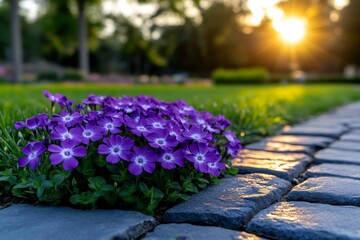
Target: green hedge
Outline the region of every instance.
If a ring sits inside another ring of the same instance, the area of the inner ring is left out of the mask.
[[[223,69],[219,69],[214,71],[212,75],[212,78],[215,84],[229,84],[250,83],[263,83],[267,82],[268,76],[268,71],[264,68],[243,68],[241,69],[229,70]]]
[[[80,71],[72,70],[73,71],[69,71],[65,72],[62,78],[62,79],[66,81],[66,80],[73,81],[80,81],[84,79],[83,75]]]
[[[55,71],[46,71],[39,73],[37,79],[39,81],[52,81],[56,82],[60,80],[59,76],[58,75]]]

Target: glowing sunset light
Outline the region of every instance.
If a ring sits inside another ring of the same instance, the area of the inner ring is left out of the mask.
[[[295,17],[290,17],[292,18],[288,18],[278,21],[274,21],[273,24],[274,29],[279,33],[281,38],[286,42],[292,44],[294,44],[300,41],[305,37],[306,33],[306,23],[303,19]]]

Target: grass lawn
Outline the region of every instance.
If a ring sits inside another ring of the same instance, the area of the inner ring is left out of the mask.
[[[22,155],[21,150],[25,143],[20,132],[15,131],[13,127],[15,121],[22,120],[42,112],[49,113],[50,104],[46,98],[42,96],[42,91],[46,89],[52,92],[59,92],[78,102],[91,93],[116,96],[145,94],[169,101],[181,98],[193,104],[196,108],[224,115],[233,122],[232,128],[240,137],[243,143],[254,141],[267,135],[274,134],[285,125],[294,123],[304,120],[310,116],[348,102],[360,99],[360,87],[353,85],[312,85],[308,86],[298,85],[281,86],[277,85],[267,86],[218,86],[214,87],[194,86],[190,87],[182,86],[151,86],[83,85],[55,85],[0,85],[0,207],[19,201],[16,196],[28,202],[34,203],[41,199],[45,190],[45,186],[51,187],[46,193],[47,199],[59,201],[62,197],[59,193],[55,184],[56,173],[60,173],[60,177],[66,178],[59,191],[66,191],[65,197],[66,203],[71,195],[80,199],[82,195],[74,195],[79,189],[83,192],[90,182],[89,176],[95,177],[94,173],[87,171],[86,166],[93,163],[89,160],[87,165],[82,165],[84,173],[89,174],[74,181],[82,170],[72,173],[54,168],[49,164],[43,164],[35,171],[28,171],[24,168],[18,168],[17,159]],[[182,193],[189,194],[185,188],[186,181],[179,178],[171,178],[171,181],[178,181]],[[168,181],[160,181],[162,183],[157,187],[168,193]],[[123,186],[135,186],[128,183],[131,179],[121,180],[121,175],[116,175]],[[90,201],[94,195],[85,195],[85,202]],[[171,194],[167,194],[164,203],[166,207],[168,203]],[[134,198],[140,194],[140,189],[135,187]],[[196,182],[194,175],[188,174],[187,177],[192,176],[190,182]],[[192,183],[196,190],[191,189],[192,194],[197,191],[196,185]],[[83,194],[96,194],[90,191]]]
[[[90,93],[115,96],[144,94],[151,95],[164,100],[170,101],[181,98],[198,108],[217,114],[224,114],[233,124],[232,129],[238,133],[244,143],[250,142],[265,136],[273,134],[285,125],[302,121],[311,116],[348,102],[360,99],[360,87],[355,85],[270,85],[216,86],[212,87],[196,86],[131,86],[80,84],[75,85],[53,84],[51,85],[0,85],[0,98],[1,130],[0,148],[5,148],[4,142],[8,142],[15,132],[12,127],[15,121],[25,119],[40,112],[49,112],[49,101],[42,96],[42,91],[46,89],[52,92],[57,92],[67,95],[69,99],[74,99],[78,102]],[[6,128],[8,134],[4,134]]]

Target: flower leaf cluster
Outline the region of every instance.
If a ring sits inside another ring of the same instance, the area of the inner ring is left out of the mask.
[[[29,193],[36,194],[37,200],[54,204],[67,202],[85,207],[113,206],[124,207],[130,206],[144,212],[151,213],[162,205],[167,205],[188,197],[210,183],[215,181],[229,170],[228,160],[236,155],[242,147],[240,142],[232,131],[227,130],[231,123],[223,116],[214,116],[208,112],[200,112],[184,101],[165,102],[149,96],[125,97],[98,96],[91,94],[79,104],[75,106],[73,101],[62,95],[44,91],[44,95],[50,100],[52,112],[48,114],[41,113],[24,121],[16,122],[14,127],[21,132],[25,145],[22,149],[23,155],[18,157],[18,165],[21,169],[19,175],[19,183],[14,186],[13,191],[14,196],[30,198]],[[62,110],[55,115],[56,104]],[[28,182],[40,181],[36,186]],[[64,192],[61,196],[60,191]]]

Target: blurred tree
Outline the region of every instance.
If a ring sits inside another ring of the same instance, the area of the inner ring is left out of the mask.
[[[22,67],[22,45],[21,41],[20,28],[19,9],[18,0],[10,0],[11,23],[11,49],[12,71],[12,81],[15,83],[20,81],[21,79]]]
[[[43,0],[43,13],[39,16],[34,24],[37,28],[34,29],[38,32],[39,40],[41,43],[41,54],[45,59],[69,66],[77,65],[74,59],[77,53],[79,59],[78,63],[84,74],[87,74],[88,64],[88,46],[92,49],[97,46],[99,39],[98,37],[102,28],[101,13],[98,9],[93,10],[93,14],[86,19],[85,30],[81,27],[84,23],[85,13],[81,18],[81,25],[79,19],[76,14],[76,5],[74,0]],[[78,40],[76,40],[76,35],[78,35]]]
[[[341,43],[342,55],[345,64],[355,64],[360,67],[360,50],[359,46],[360,40],[360,19],[358,15],[360,11],[360,1],[356,0],[351,0],[349,5],[344,8],[341,13],[340,21],[339,25],[342,29],[341,36]]]

